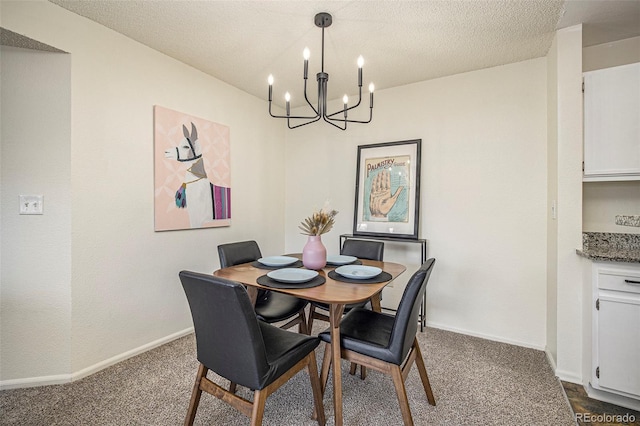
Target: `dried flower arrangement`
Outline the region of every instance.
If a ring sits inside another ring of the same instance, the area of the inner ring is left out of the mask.
[[[338,212],[325,206],[325,207],[315,212],[311,216],[307,218],[300,224],[299,228],[302,234],[310,236],[318,236],[328,232],[331,230],[334,224],[334,219]]]

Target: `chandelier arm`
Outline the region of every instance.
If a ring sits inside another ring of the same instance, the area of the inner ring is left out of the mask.
[[[272,118],[276,118],[295,119],[313,119],[313,121],[315,121],[319,120],[320,116],[294,116],[278,115],[270,114]]]
[[[324,121],[341,130],[346,130],[348,121],[335,119],[330,119],[325,115],[322,117]],[[342,127],[334,123],[333,121],[342,122],[344,123],[344,127]]]
[[[340,119],[330,119],[328,120],[335,121],[351,123],[366,124],[371,122],[372,120],[372,114],[371,112],[369,119],[365,121],[366,120],[356,120],[346,119],[348,120]]]
[[[305,77],[304,84],[304,96],[306,101],[309,106],[314,112],[318,118],[319,120],[320,115],[319,111],[315,108],[314,107],[309,100],[307,94],[307,80]]]
[[[339,114],[341,114],[345,112],[345,111],[349,111],[358,108],[361,102],[359,102],[353,106],[349,107],[345,110],[344,108],[333,113],[325,115],[328,117],[333,117]],[[342,121],[341,119],[338,120]]]
[[[276,117],[278,118],[297,119],[304,119],[316,121],[320,119],[320,116],[318,115],[314,115],[316,116],[286,116]]]
[[[316,118],[315,116],[311,116],[307,117],[303,116],[294,116],[280,115],[276,115],[272,113],[271,108],[271,102],[269,105],[269,113],[271,117],[276,118],[284,118],[303,119],[311,119]]]
[[[370,110],[370,114],[369,119],[365,121],[363,120],[359,120],[343,119],[339,119],[327,117],[328,118],[324,120],[327,121],[327,120],[341,122],[353,123],[366,124],[371,122],[372,120],[372,112],[373,108],[371,106]]]
[[[269,105],[269,113],[271,117],[276,118],[286,118],[286,116],[276,115],[273,114],[271,110],[271,106],[272,104],[270,100]]]
[[[359,97],[358,102],[354,105],[350,107],[349,107],[345,110],[344,108],[335,112],[331,114],[328,114],[327,117],[332,117],[339,114],[356,108],[361,104],[362,96],[362,89],[360,85],[359,90]],[[344,121],[341,119],[337,120],[340,121]]]
[[[291,120],[287,119],[287,125],[289,129],[293,129],[307,125],[315,122],[319,120],[320,120],[321,117],[318,115],[315,119],[299,124],[292,126],[291,127],[290,121]],[[297,118],[295,117],[289,117],[292,118]]]
[[[315,122],[320,118],[318,112],[308,100],[306,93],[306,85],[307,81],[305,78],[305,98],[307,102],[313,111],[315,115],[311,116],[301,116],[281,115],[277,115],[272,113],[272,85],[269,86],[269,98],[268,100],[269,106],[268,110],[271,117],[276,118],[283,118],[306,119],[314,119]]]
[[[273,114],[271,108],[272,102],[269,102],[269,113],[271,117],[276,118],[285,118],[290,119],[288,118],[297,119],[314,119],[314,121],[316,121],[320,118],[318,114],[316,112],[316,115],[312,116],[294,116],[288,115],[290,116],[284,115],[277,115]]]

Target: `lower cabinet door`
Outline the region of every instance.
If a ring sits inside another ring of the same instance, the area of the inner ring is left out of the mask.
[[[598,353],[599,375],[598,382],[600,387],[623,392],[633,395],[640,396],[640,300],[636,297],[604,297],[600,296],[598,316]]]

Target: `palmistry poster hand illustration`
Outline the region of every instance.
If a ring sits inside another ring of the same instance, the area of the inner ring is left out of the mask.
[[[366,172],[364,184],[365,184],[364,196],[362,201],[364,206],[363,212],[365,221],[398,222],[406,223],[408,219],[408,205],[407,190],[411,185],[409,171],[410,156],[400,156],[365,159]]]

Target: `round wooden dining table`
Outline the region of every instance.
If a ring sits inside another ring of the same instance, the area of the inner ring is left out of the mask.
[[[321,285],[308,288],[278,288],[263,286],[256,281],[270,271],[254,266],[253,262],[251,262],[220,269],[213,272],[214,276],[220,277],[245,284],[251,300],[255,304],[258,290],[263,289],[280,292],[304,299],[328,304],[330,308],[329,314],[332,349],[333,376],[335,425],[343,425],[342,379],[341,372],[341,356],[339,344],[333,342],[340,342],[340,330],[339,325],[344,311],[345,305],[364,301],[371,300],[372,308],[377,311],[381,310],[380,302],[382,289],[407,269],[404,265],[392,262],[378,261],[360,259],[362,265],[379,267],[390,276],[390,280],[374,283],[357,283],[341,281],[338,276],[337,279],[331,278],[329,273],[336,267],[327,265],[324,269],[318,271],[319,275],[325,278],[325,282]],[[301,258],[301,254],[288,254],[287,256]]]

